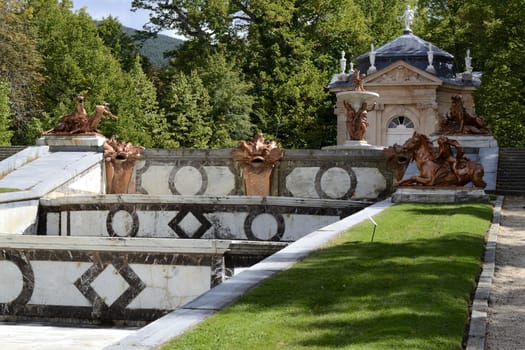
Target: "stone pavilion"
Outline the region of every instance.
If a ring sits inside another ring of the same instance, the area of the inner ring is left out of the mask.
[[[457,64],[451,54],[414,35],[408,22],[402,35],[376,49],[371,44],[371,50],[357,57],[357,68],[362,73],[366,73],[364,84],[366,90],[379,93],[380,97],[373,101],[377,103],[375,109],[368,113],[369,126],[365,138],[368,144],[387,147],[395,143],[402,144],[416,131],[429,135],[437,130],[440,115],[446,114],[450,110],[451,96],[462,94],[464,105],[469,112],[474,112],[473,94],[480,85],[479,74],[472,71],[470,54],[468,50],[465,62],[465,71],[459,74],[455,70]],[[346,71],[346,61],[343,51],[341,61],[341,72],[334,75],[327,89],[334,94],[354,89],[352,78],[354,66],[351,62],[349,71]],[[343,145],[348,139],[346,127],[346,113],[342,99],[338,96],[335,107],[335,113],[337,117],[337,145]]]

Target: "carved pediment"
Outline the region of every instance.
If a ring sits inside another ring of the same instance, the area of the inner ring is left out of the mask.
[[[431,74],[415,67],[403,61],[398,61],[383,69],[368,76],[365,80],[365,86],[384,85],[442,85],[442,80]]]

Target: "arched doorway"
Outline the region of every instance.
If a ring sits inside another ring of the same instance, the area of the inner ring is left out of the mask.
[[[413,121],[409,118],[405,116],[397,116],[392,119],[388,124],[387,133],[387,145],[385,146],[390,146],[396,144],[402,145],[406,140],[412,136],[415,127]]]

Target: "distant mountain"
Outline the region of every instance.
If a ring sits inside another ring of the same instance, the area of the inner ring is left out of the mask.
[[[166,35],[158,34],[156,38],[151,38],[146,40],[139,48],[140,53],[144,56],[148,58],[151,64],[158,66],[167,66],[169,62],[169,58],[165,58],[164,55],[165,52],[174,51],[183,44],[183,40],[177,39]],[[129,36],[132,37],[140,31],[125,26],[121,26],[124,33]],[[140,45],[142,41],[138,40],[136,44]]]

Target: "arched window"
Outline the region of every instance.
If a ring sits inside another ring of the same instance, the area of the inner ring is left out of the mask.
[[[411,137],[415,128],[414,122],[410,118],[403,116],[399,116],[393,118],[388,124],[386,135],[387,146],[390,146],[396,143],[402,145],[405,141]]]
[[[399,116],[391,120],[388,126],[389,129],[404,128],[409,128],[413,129],[414,127],[414,123],[408,118],[403,116]]]

